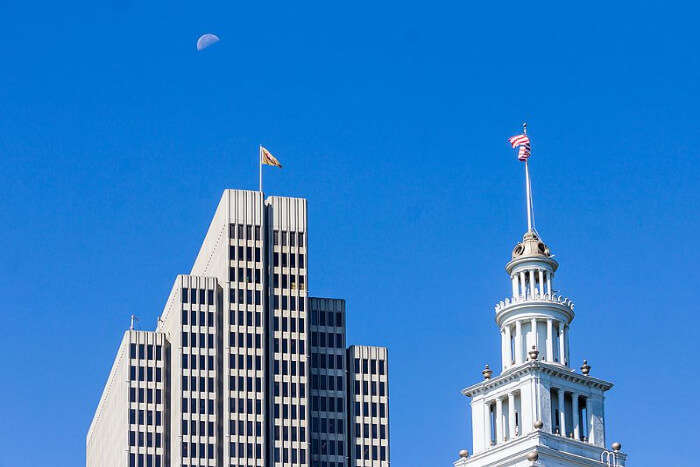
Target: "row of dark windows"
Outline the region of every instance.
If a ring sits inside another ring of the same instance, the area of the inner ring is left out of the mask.
[[[298,393],[301,398],[305,398],[305,383],[298,383],[274,382],[274,396],[293,397],[297,397],[297,383],[299,388]],[[280,394],[280,392],[280,386],[282,390]]]
[[[254,257],[253,254],[253,248],[249,246],[246,247],[242,246],[229,246],[229,254],[230,260],[246,261],[250,261],[261,262],[261,247],[254,247]]]
[[[160,426],[161,424],[162,416],[160,411],[142,410],[130,409],[129,414],[129,423],[133,425],[133,424],[144,425],[151,425]],[[160,396],[158,394],[157,399],[158,400]]]
[[[237,377],[232,375],[228,378],[230,379],[229,383],[231,391],[246,391],[253,392],[251,391],[262,392],[262,380],[260,377],[242,376]]]
[[[363,389],[362,393],[365,395],[378,396],[385,396],[385,382],[379,382],[379,383],[372,381],[373,382],[363,381],[361,382],[355,379],[354,384],[354,394],[356,395],[360,394],[360,383]]]
[[[161,447],[161,433],[149,433],[129,431],[129,446],[150,447]]]
[[[153,457],[149,455],[146,455],[144,460],[144,454],[140,454],[130,453],[129,458],[129,467],[161,467],[161,455],[156,455]]]
[[[290,253],[285,253],[273,252],[273,266],[278,267],[280,266],[284,268],[288,267],[293,268],[299,267],[300,269],[305,268],[305,255],[301,253],[300,254]],[[301,281],[300,288],[304,281],[300,278]]]
[[[343,434],[344,430],[344,420],[339,418],[312,417],[311,429],[312,433],[320,433]]]
[[[305,420],[306,414],[303,404],[299,406],[295,405],[291,405],[283,404],[280,411],[280,404],[274,404],[274,417],[277,419],[281,418],[286,419],[296,420],[297,419],[301,420]]]
[[[366,423],[362,424],[358,423],[355,423],[355,435],[357,438],[378,439],[386,439],[386,425],[382,424],[372,424]]]
[[[386,408],[385,403],[381,402],[380,403],[372,402],[373,403],[366,402],[362,402],[355,401],[355,416],[361,416],[360,411],[361,403],[363,409],[362,416],[367,417],[386,417]]]
[[[312,368],[325,369],[336,369],[341,370],[344,368],[343,363],[343,355],[336,355],[320,353],[311,353],[311,364]]]
[[[182,310],[182,325],[186,325],[197,326],[195,325],[204,326],[215,327],[214,312],[209,312],[192,310],[188,312],[188,310]]]
[[[295,246],[304,247],[304,233],[300,233],[274,230],[273,233],[273,245],[279,245],[281,242],[281,246],[286,246],[289,242],[289,246]]]
[[[292,317],[288,317],[284,316],[282,317],[274,316],[273,323],[274,331],[278,331],[280,330],[284,332],[290,331],[291,332],[297,332],[297,330],[301,333],[305,332],[305,321],[303,317],[296,318]],[[303,353],[303,349],[299,352]],[[300,303],[304,303],[301,300]],[[279,328],[281,323],[281,329]]]
[[[297,339],[278,338],[274,338],[274,352],[297,354]],[[303,341],[299,341],[299,346],[300,354],[303,355],[304,353],[304,345]],[[281,346],[279,345],[281,341]]]
[[[230,325],[249,326],[261,326],[261,311],[255,311],[253,316],[253,311],[234,310],[230,310]],[[252,320],[254,315],[254,321]]]
[[[199,363],[199,370],[215,370],[216,368],[214,365],[214,357],[210,355],[192,355],[182,354],[182,368],[185,369],[198,369],[198,361]]]
[[[274,374],[277,375],[281,374],[286,375],[291,374],[291,376],[297,376],[297,362],[293,361],[289,361],[285,360],[281,361],[281,369],[280,366],[280,360],[275,359],[273,364],[274,368]],[[305,376],[305,362],[298,362],[298,370],[299,376]]]
[[[213,415],[215,414],[214,401],[213,399],[195,399],[197,398],[190,399],[182,398],[182,412],[185,413],[191,412],[192,413],[208,414]]]
[[[229,292],[229,297],[230,303],[234,304],[237,303],[243,305],[243,304],[254,305],[262,305],[261,295],[261,291],[257,290],[253,290],[237,289],[231,288]]]
[[[320,310],[312,310],[311,315],[312,325],[328,326],[332,326],[343,327],[343,312],[334,312],[330,311],[328,312]]]
[[[196,288],[189,289],[184,287],[181,292],[182,303],[201,304],[207,304],[214,305],[214,293],[213,289],[199,289],[199,294]]]
[[[354,369],[355,373],[360,373],[360,362],[362,365],[362,374],[374,374],[385,375],[385,363],[383,360],[365,359],[360,360],[359,358],[354,358]]]
[[[213,393],[217,390],[214,385],[214,377],[204,377],[190,376],[190,377],[183,375],[182,378],[182,391],[192,391],[207,392],[208,387],[208,392]]]
[[[246,421],[242,420],[229,420],[229,430],[231,435],[233,435],[262,436],[262,422],[254,422],[250,420]]]
[[[150,382],[154,381],[154,367],[146,367],[138,366],[140,367],[130,366],[130,372],[129,376],[131,381],[145,381]],[[155,382],[161,382],[162,378],[162,369],[156,366],[155,371]],[[138,376],[137,373],[137,367],[138,369]]]
[[[297,309],[297,297],[293,296],[282,295],[281,302],[282,306],[280,307],[280,295],[273,295],[273,308],[278,309],[296,311]],[[305,302],[304,297],[299,297],[298,302],[298,311],[304,311],[305,307],[304,304]]]
[[[312,454],[327,455],[337,455],[341,456],[344,455],[344,442],[341,440],[322,440],[312,439],[312,443],[311,448]]]
[[[336,434],[342,435],[345,428],[342,418],[311,417],[311,432],[323,434],[327,433]]]
[[[153,360],[154,354],[154,346],[155,348],[155,359],[159,361],[162,356],[162,345],[141,344],[137,344],[133,343],[130,346],[130,358],[135,359],[137,358],[137,348],[138,350],[138,359],[144,359]]]
[[[231,239],[237,238],[240,240],[261,240],[261,226],[256,226],[240,224],[229,224],[229,235]],[[253,226],[254,228],[254,238],[253,235]]]
[[[230,413],[249,414],[254,414],[258,415],[262,414],[262,401],[259,399],[255,399],[247,398],[249,399],[239,398],[230,398]]]
[[[255,284],[261,284],[261,270],[256,268],[256,269],[251,268],[235,267],[229,267],[229,282],[236,282],[242,283],[246,282],[249,283],[253,283],[253,278]],[[230,300],[235,303],[234,299]]]
[[[304,427],[299,427],[299,428],[292,426],[293,427],[282,426],[284,427],[276,426],[274,428],[274,440],[290,441],[299,441],[306,442],[306,431]]]
[[[315,347],[342,348],[344,348],[343,335],[340,333],[312,332],[312,346]]]
[[[312,406],[312,411],[335,412],[342,413],[345,409],[344,405],[344,401],[342,397],[336,397],[312,396],[311,400]]]
[[[313,374],[311,378],[311,386],[312,390],[335,390],[340,391],[344,390],[343,380],[343,376],[338,376],[318,374]]]
[[[153,389],[138,388],[130,387],[129,396],[129,402],[150,403],[154,403],[154,391]],[[154,390],[160,392],[160,389]]]
[[[280,288],[285,289],[290,288],[293,290],[297,290],[297,276],[293,274],[290,275],[286,274],[282,274],[275,273],[273,276],[273,288]],[[298,286],[299,290],[305,290],[305,276],[301,275],[298,278]],[[280,285],[280,275],[281,277],[281,288]]]
[[[279,448],[276,447],[274,450],[274,462],[280,462],[289,463],[291,457],[291,462],[295,464],[297,463],[304,464],[306,463],[306,449],[300,449],[298,450],[293,448],[290,450],[284,449],[281,453]]]
[[[253,368],[253,355],[237,355],[231,354],[229,358],[229,367],[233,369],[237,368],[241,370],[246,369],[253,369],[262,370],[262,361],[260,356],[254,356],[255,364],[255,368]],[[238,365],[236,366],[236,361],[237,359]]]
[[[193,443],[182,442],[182,456],[185,457],[205,459],[214,459],[214,445],[212,444],[199,443],[199,444],[192,442]]]
[[[386,446],[380,446],[378,451],[377,446],[368,446],[356,445],[356,458],[359,459],[361,458],[365,460],[377,460],[386,461]],[[369,456],[371,452],[371,457]]]
[[[345,464],[342,462],[335,462],[312,460],[311,467],[345,467]]]
[[[258,459],[262,457],[262,448],[261,444],[245,443],[239,443],[231,442],[229,450],[230,457],[237,458],[244,458],[249,459],[258,458]]]
[[[182,419],[182,434],[195,436],[198,434],[201,436],[215,436],[214,426],[214,422],[210,421],[206,422],[204,421],[190,420]]]
[[[197,333],[194,332],[190,333],[183,331],[182,334],[182,347],[214,348],[214,334],[199,333],[199,342],[197,339]]]
[[[253,348],[259,349],[262,348],[262,334],[245,333],[241,333],[229,332],[229,345],[232,347],[236,347],[236,340],[238,344],[238,347]],[[235,337],[238,336],[238,339]]]

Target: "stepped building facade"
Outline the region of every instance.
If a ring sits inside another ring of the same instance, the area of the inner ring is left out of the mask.
[[[309,297],[307,200],[274,196],[266,197],[259,191],[225,190],[190,274],[178,275],[154,331],[126,330],[86,438],[86,463],[87,467],[298,466],[338,467],[359,466],[385,467],[389,465],[388,357],[386,347],[346,346],[345,300]]]

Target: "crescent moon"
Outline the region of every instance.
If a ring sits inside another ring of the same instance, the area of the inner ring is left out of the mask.
[[[218,36],[210,33],[206,33],[199,37],[196,46],[198,52],[216,43],[220,40]]]

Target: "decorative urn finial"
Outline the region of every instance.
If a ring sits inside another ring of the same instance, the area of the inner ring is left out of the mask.
[[[530,451],[532,452],[528,453],[527,458],[528,461],[534,462],[538,460],[539,456],[537,451]]]
[[[484,369],[482,372],[482,374],[485,380],[489,380],[491,377],[493,373],[488,364],[486,364]]]
[[[611,446],[613,450],[613,451],[618,452],[621,450],[621,443],[617,442],[613,442]]]
[[[535,345],[533,345],[531,350],[528,353],[529,356],[531,360],[537,360],[539,353],[539,351],[537,350]]]
[[[539,429],[538,430],[543,428],[543,422],[541,420],[537,420],[533,425],[535,429]]]
[[[459,457],[462,458],[467,458],[469,455],[469,451],[465,449],[463,449],[459,451]]]
[[[586,359],[585,361],[584,359],[583,364],[580,368],[583,375],[589,375],[591,367],[588,363]]]

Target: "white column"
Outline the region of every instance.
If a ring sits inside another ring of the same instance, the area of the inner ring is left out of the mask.
[[[486,401],[484,404],[484,420],[485,418],[484,427],[485,431],[484,442],[484,450],[488,449],[491,444],[491,422],[490,405],[490,401]]]
[[[576,393],[572,393],[572,411],[573,431],[573,435],[574,439],[578,441],[580,439],[579,432],[579,415],[578,394]]]
[[[522,323],[518,320],[515,324],[516,328],[515,343],[515,359],[517,365],[523,362],[522,339]]]
[[[547,321],[547,331],[546,354],[546,358],[545,356],[546,361],[552,362],[554,361],[553,346],[553,321],[550,317]]]
[[[536,318],[532,318],[531,321],[532,343],[537,349],[541,354],[541,349],[540,349],[538,344],[537,323]],[[531,348],[527,348],[528,352],[532,349]]]
[[[586,434],[588,438],[588,443],[594,444],[594,440],[593,419],[591,409],[592,406],[590,396],[585,398],[586,415],[586,419],[584,422],[586,425]]]
[[[519,296],[518,287],[518,278],[517,274],[513,274],[512,277],[512,281],[513,297],[517,297]]]
[[[569,358],[570,354],[569,349],[569,330],[568,326],[565,326],[564,329],[565,353],[564,351],[565,358],[564,363],[568,366],[569,362]]]
[[[509,439],[511,440],[515,438],[515,400],[514,393],[508,393],[508,412],[509,410],[508,417]]]
[[[548,271],[547,271],[546,275],[547,287],[547,294],[550,295],[552,294],[552,283],[551,285],[552,273]]]
[[[560,433],[562,436],[566,436],[566,427],[565,423],[566,419],[565,414],[565,405],[564,390],[560,388],[558,391],[559,417],[560,415]]]
[[[513,359],[511,343],[512,338],[511,331],[511,327],[509,323],[505,328],[506,352],[506,369],[512,365],[514,359]]]
[[[506,341],[506,337],[505,328],[501,328],[501,339],[502,361],[502,371],[506,369],[507,367],[507,362]]]
[[[522,271],[519,273],[520,283],[520,297],[525,298],[526,294],[526,288],[525,273],[526,272]]]
[[[502,400],[500,397],[496,399],[496,443],[499,444],[503,442],[503,421],[502,417],[503,413],[502,412]]]
[[[544,296],[545,294],[544,273],[545,272],[541,269],[538,270],[539,276],[539,292],[541,296]]]
[[[530,268],[529,272],[530,286],[530,297],[534,297],[536,293],[535,274],[535,270]]]
[[[559,335],[559,363],[564,364],[565,364],[565,348],[564,329],[564,325],[563,321],[558,323]]]

